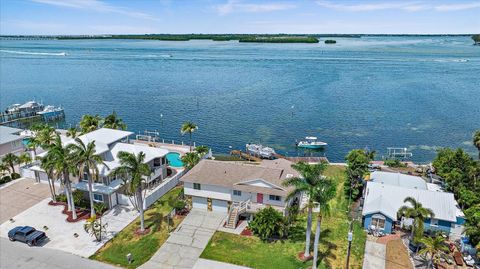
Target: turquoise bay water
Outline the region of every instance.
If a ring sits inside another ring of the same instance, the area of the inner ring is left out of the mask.
[[[414,161],[428,161],[434,156],[436,147],[462,147],[474,154],[471,142],[472,131],[480,127],[480,47],[474,47],[469,37],[364,37],[359,39],[337,39],[337,45],[313,44],[257,44],[203,41],[177,42],[129,40],[64,40],[0,41],[0,108],[33,99],[65,107],[66,122],[75,124],[86,113],[106,115],[114,110],[124,119],[131,131],[159,130],[162,137],[178,141],[182,139],[179,129],[182,122],[192,120],[200,126],[193,140],[213,147],[214,153],[227,152],[232,148],[243,148],[246,142],[259,142],[275,148],[278,152],[289,155],[324,154],[332,161],[342,161],[349,149],[369,147],[384,155],[388,146],[407,147],[413,151]],[[294,141],[308,135],[313,135],[330,144],[324,152],[307,153],[295,150]]]

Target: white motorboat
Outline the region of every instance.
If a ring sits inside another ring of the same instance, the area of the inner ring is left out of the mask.
[[[326,142],[318,141],[317,137],[309,136],[305,138],[305,140],[300,141],[296,142],[297,147],[313,149],[317,149],[322,148],[328,145]]]
[[[252,154],[252,155],[267,159],[273,159],[275,154],[276,154],[275,150],[272,148],[263,146],[259,144],[246,144],[246,149],[247,153]]]

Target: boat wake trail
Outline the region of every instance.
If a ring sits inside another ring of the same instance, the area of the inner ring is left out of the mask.
[[[65,52],[56,53],[52,53],[34,52],[21,51],[5,50],[0,50],[0,52],[16,54],[29,55],[35,55],[52,56],[65,56],[68,54]]]

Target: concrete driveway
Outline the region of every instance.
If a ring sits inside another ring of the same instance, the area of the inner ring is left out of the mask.
[[[385,269],[386,265],[385,266],[386,250],[386,245],[367,240],[366,242],[364,258],[363,267],[363,269]]]
[[[145,269],[161,268],[168,269],[193,268],[199,257],[215,232],[221,225],[227,214],[223,214],[193,209],[188,215],[171,235],[167,240],[148,262],[138,268]]]
[[[0,188],[0,224],[6,221],[38,203],[46,198],[51,196],[48,184],[38,183],[31,179],[22,178],[16,180],[11,183],[8,183]]]

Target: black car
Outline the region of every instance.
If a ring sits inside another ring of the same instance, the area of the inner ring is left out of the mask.
[[[8,233],[8,237],[10,241],[19,241],[25,243],[30,246],[34,246],[39,244],[42,241],[47,238],[46,234],[42,231],[38,231],[34,228],[29,226],[17,226],[9,231]]]

